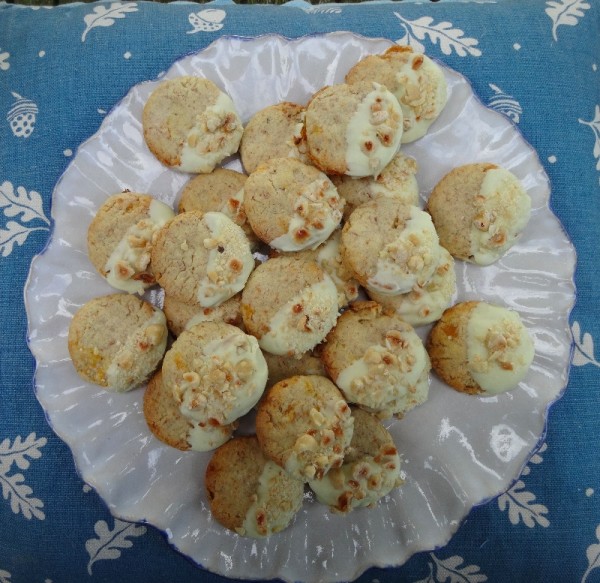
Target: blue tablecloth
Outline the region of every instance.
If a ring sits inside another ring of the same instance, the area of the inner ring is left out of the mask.
[[[156,77],[178,57],[202,49],[221,35],[252,36],[275,32],[290,37],[342,30],[414,44],[465,75],[483,102],[509,116],[536,150],[552,184],[551,205],[577,248],[577,303],[571,315],[574,349],[569,384],[564,396],[551,408],[545,440],[508,492],[471,512],[447,546],[413,556],[404,566],[391,569],[372,568],[359,577],[360,583],[401,581],[600,582],[600,281],[598,274],[600,207],[600,6],[595,0],[507,0],[472,2],[334,4],[313,6],[297,0],[285,6],[218,4],[221,16],[210,31],[194,15],[209,7],[185,2],[166,4],[110,2],[66,5],[52,9],[0,4],[0,342],[0,583],[111,581],[143,582],[226,581],[199,568],[170,547],[162,533],[149,526],[133,525],[112,517],[102,500],[78,477],[69,448],[52,432],[32,388],[35,361],[28,349],[23,291],[32,257],[42,251],[52,233],[52,190],[80,143],[95,132],[105,115],[135,83]]]

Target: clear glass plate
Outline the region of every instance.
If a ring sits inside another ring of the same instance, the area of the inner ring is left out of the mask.
[[[458,394],[433,377],[429,400],[401,420],[388,423],[402,457],[405,484],[372,509],[359,510],[347,516],[334,515],[308,495],[292,527],[266,540],[245,539],[224,529],[210,517],[202,478],[210,454],[183,452],[164,446],[147,430],[142,411],[143,388],[126,394],[113,394],[83,382],[75,373],[66,347],[70,317],[87,299],[114,291],[95,272],[86,255],[86,229],[95,212],[108,195],[127,189],[150,193],[173,205],[189,176],[167,169],[155,160],[143,142],[141,122],[142,106],[159,81],[137,84],[107,116],[96,134],[82,145],[55,188],[52,209],[55,226],[48,248],[33,261],[25,295],[29,324],[29,343],[37,363],[35,391],[53,429],[71,447],[80,476],[98,492],[116,517],[146,522],[165,532],[170,544],[205,568],[228,577],[317,581],[351,580],[371,566],[401,565],[414,553],[445,545],[471,508],[506,490],[543,438],[549,405],[561,396],[567,382],[571,345],[568,316],[574,302],[574,249],[549,206],[549,182],[536,154],[512,123],[502,115],[483,106],[464,77],[444,67],[450,101],[425,138],[403,148],[419,162],[418,178],[423,201],[437,181],[451,168],[468,162],[492,161],[509,169],[520,178],[534,201],[531,220],[520,242],[498,263],[484,268],[457,262],[458,300],[482,299],[518,310],[533,336],[537,355],[529,374],[516,390],[493,398],[479,398]],[[251,39],[223,37],[203,51],[178,60],[161,78],[191,74],[208,77],[232,96],[244,121],[264,106],[283,100],[305,103],[311,94],[324,85],[341,82],[349,68],[364,55],[383,51],[393,43],[342,32],[290,40],[275,35]],[[242,169],[236,158],[227,161],[229,167]],[[150,300],[160,302],[159,292],[149,292]]]

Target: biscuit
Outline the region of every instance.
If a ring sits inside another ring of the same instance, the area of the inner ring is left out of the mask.
[[[430,216],[419,208],[390,198],[378,198],[358,207],[347,220],[342,231],[341,251],[345,262],[354,273],[357,280],[366,288],[381,294],[394,295],[410,292],[415,286],[423,286],[431,279],[439,263],[441,250],[438,237]]]
[[[422,326],[439,320],[444,310],[451,305],[456,289],[456,273],[453,258],[446,249],[442,248],[440,261],[432,278],[423,286],[417,286],[407,293],[393,296],[381,294],[371,291],[367,291],[369,298],[380,304],[386,312],[390,311],[395,313],[402,319],[413,326]]]
[[[432,329],[427,341],[427,347],[435,373],[452,388],[462,392],[478,395],[493,395],[514,389],[526,375],[534,357],[534,344],[518,313],[504,307],[480,301],[468,301],[459,303],[447,309]]]
[[[131,293],[143,294],[146,289],[156,283],[150,263],[153,240],[158,229],[174,216],[173,210],[167,205],[149,195],[126,191],[109,197],[98,210],[88,228],[87,235],[87,247],[90,260],[96,269],[108,282],[114,288]]]
[[[330,377],[340,389],[349,403],[358,405],[382,418],[393,416],[401,416],[426,400],[428,396],[430,363],[429,358],[421,340],[412,327],[395,314],[384,314],[380,305],[372,301],[354,302],[339,318],[335,327],[328,335],[322,350],[322,359]]]
[[[381,172],[377,177],[354,178],[341,175],[331,177],[332,181],[338,190],[339,195],[346,201],[344,209],[344,220],[348,218],[354,209],[364,203],[381,196],[397,199],[412,205],[419,205],[419,190],[416,177],[417,165],[415,159],[399,152]]]
[[[149,149],[162,163],[177,170],[193,173],[209,173],[226,157],[237,152],[243,132],[243,126],[231,98],[223,92],[210,80],[192,76],[183,76],[161,82],[150,95],[143,109],[142,118],[143,134]]]
[[[162,308],[166,316],[168,328],[173,335],[177,337],[187,328],[204,321],[222,321],[240,328],[243,324],[241,314],[241,293],[239,293],[214,307],[203,307],[197,302],[190,303],[172,299],[170,295],[165,294]]]
[[[298,356],[319,344],[335,324],[338,314],[338,293],[334,282],[316,263],[286,256],[281,256],[269,259],[257,267],[250,277],[242,293],[241,311],[245,329],[257,338],[262,349],[277,355]]]
[[[507,170],[490,163],[476,163],[458,167],[452,170],[441,179],[430,194],[426,209],[431,215],[441,243],[456,258],[482,265],[488,265],[499,259],[511,247],[515,244],[530,218],[531,199],[518,179]]]
[[[295,158],[305,163],[309,163],[303,129],[305,110],[304,106],[290,102],[281,102],[266,107],[253,115],[245,126],[240,147],[241,161],[246,172],[251,173],[262,163],[274,158],[288,157]]]
[[[299,375],[312,375],[327,376],[326,372],[320,356],[320,347],[318,346],[314,349],[304,353],[298,357],[292,358],[286,355],[275,355],[265,351],[263,354],[267,363],[268,369],[268,376],[267,387],[270,387],[282,380]]]
[[[349,450],[341,467],[332,469],[323,478],[308,481],[309,487],[315,492],[318,502],[328,505],[331,511],[337,513],[347,513],[359,507],[374,507],[379,500],[390,493],[392,489],[401,485],[400,469],[401,465],[400,458],[391,434],[381,423],[377,417],[359,408],[353,408],[352,413],[354,420],[354,430]]]
[[[322,244],[314,250],[305,250],[294,253],[293,257],[316,262],[331,278],[338,290],[338,303],[340,308],[345,307],[348,303],[357,299],[359,292],[359,283],[354,277],[354,273],[349,269],[343,260],[340,247],[341,239],[341,229],[336,229],[330,237]]]
[[[165,354],[162,366],[163,382],[172,393],[183,414],[200,423],[215,425],[229,425],[250,411],[261,397],[265,387],[268,373],[266,363],[255,338],[246,334],[238,328],[222,322],[202,322],[182,332]]]
[[[213,307],[233,296],[241,290],[254,267],[254,261],[248,240],[242,229],[222,213],[214,212],[203,213],[199,211],[190,211],[176,216],[158,231],[152,250],[152,264],[156,279],[164,289],[166,294],[177,300],[193,304],[198,303],[204,307]]]
[[[168,334],[165,317],[162,311],[136,296],[127,294],[111,294],[89,300],[76,312],[69,326],[68,339],[68,348],[75,370],[85,380],[115,392],[125,392],[142,385],[157,367],[165,352]]]
[[[341,466],[345,454],[351,442],[354,421],[349,407],[338,388],[327,378],[319,376],[295,376],[281,381],[270,388],[258,407],[256,418],[256,434],[261,448],[267,457],[283,468],[295,479],[305,481],[325,475],[330,469]]]
[[[393,46],[380,55],[369,55],[353,66],[346,76],[345,81],[351,84],[368,81],[377,82],[387,87],[397,98],[402,108],[404,120],[402,143],[409,143],[423,136],[444,108],[447,98],[447,87],[443,72],[439,66],[427,56],[413,51],[410,46]]]
[[[329,175],[342,174],[356,177],[377,176],[393,158],[399,149],[403,128],[403,114],[396,97],[381,84],[366,81],[350,85],[342,84],[325,87],[313,95],[307,106],[305,118],[305,133],[309,157],[313,164]]]
[[[247,178],[245,174],[224,168],[217,168],[210,173],[196,175],[189,180],[182,190],[177,210],[181,213],[193,210],[205,212],[222,212],[243,229],[252,247],[257,247],[258,241],[247,221],[243,203],[243,188]]]
[[[155,437],[170,446],[180,450],[209,451],[215,449],[230,439],[236,426],[236,423],[224,426],[197,422],[182,414],[172,393],[162,381],[162,373],[159,369],[149,381],[144,393],[143,406],[144,417],[149,428]]]
[[[244,206],[248,221],[258,237],[273,248],[282,251],[296,251],[309,248],[314,248],[327,239],[336,227],[340,224],[344,203],[330,179],[317,169],[292,158],[274,158],[260,165],[248,178],[244,187]]]
[[[270,536],[283,530],[290,525],[302,504],[304,492],[303,483],[290,477],[284,470],[265,457],[259,446],[255,436],[239,436],[219,447],[213,454],[207,466],[205,474],[205,484],[211,512],[213,516],[220,524],[242,536],[258,538]]]

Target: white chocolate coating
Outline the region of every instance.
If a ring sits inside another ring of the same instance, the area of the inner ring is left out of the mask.
[[[179,167],[182,171],[198,173],[209,173],[226,157],[235,153],[238,149],[243,131],[243,127],[232,100],[229,96],[221,92],[218,97],[216,102],[197,115],[196,124],[189,130],[182,148]]]
[[[274,314],[269,323],[269,332],[261,336],[259,343],[264,350],[276,355],[288,354],[293,355],[299,355],[311,349],[324,339],[327,334],[334,326],[338,315],[338,294],[337,289],[330,276],[325,273],[323,279],[305,288],[296,296],[291,299]],[[303,307],[302,316],[300,322],[295,308],[298,304]]]
[[[315,180],[306,186],[294,204],[294,214],[290,220],[287,233],[268,242],[270,246],[281,251],[288,252],[299,251],[305,249],[314,249],[328,238],[341,221],[344,202],[340,197],[335,187],[325,175],[323,179]],[[303,232],[303,237],[299,238],[296,233]]]
[[[148,217],[129,227],[124,236],[112,252],[104,267],[108,283],[117,289],[131,293],[143,294],[148,285],[141,279],[135,279],[136,275],[142,272],[148,267],[150,260],[150,249],[154,234],[169,220],[174,216],[174,211],[163,202],[153,199],[150,204]]]
[[[198,284],[197,298],[200,305],[204,307],[211,307],[219,304],[233,296],[243,288],[255,265],[249,242],[242,229],[224,214],[216,212],[209,212],[202,216],[211,233],[211,239],[204,240],[204,246],[210,249],[206,275]]]
[[[106,371],[107,389],[117,392],[124,392],[130,390],[146,379],[160,360],[166,349],[168,334],[165,315],[161,310],[155,309],[153,315],[137,330],[128,336],[127,340],[119,349],[114,356]],[[136,380],[132,383],[132,379]]]
[[[469,371],[486,395],[493,395],[513,389],[525,376],[533,360],[535,352],[532,339],[517,313],[502,307],[481,302],[471,312],[467,326],[467,355]]]
[[[273,496],[281,486],[282,476],[285,476],[285,471],[269,459],[265,464],[260,477],[255,497],[245,516],[242,528],[244,535],[255,538],[266,537],[281,531],[287,527],[301,506],[302,498],[298,497],[297,504],[290,504],[286,507],[272,508]]]
[[[267,365],[255,338],[246,334],[231,325],[231,334],[203,345],[203,361],[194,363],[195,370],[185,373],[181,382],[173,387],[173,394],[183,415],[201,423],[217,423],[221,425],[228,425],[247,413],[258,402],[265,388],[268,374]]]
[[[348,402],[357,404],[381,417],[389,417],[393,415],[401,415],[428,399],[430,360],[421,340],[410,326],[403,330],[391,330],[387,333],[383,345],[373,345],[366,350],[363,356],[342,370],[335,381],[336,385],[341,389]]]
[[[362,101],[348,123],[346,131],[346,140],[347,146],[346,155],[347,175],[359,177],[370,176],[377,176],[396,154],[401,142],[403,117],[401,108],[396,97],[383,86],[374,82],[373,89]],[[393,118],[399,119],[399,125],[394,124],[390,125]]]
[[[223,444],[231,438],[234,430],[234,424],[226,425],[219,425],[213,426],[209,424],[202,424],[196,421],[191,420],[191,425],[186,438],[191,450],[195,451],[204,452],[213,450]]]
[[[368,279],[366,287],[378,293],[386,295],[395,295],[409,292],[416,286],[424,286],[431,279],[439,263],[441,250],[439,243],[439,239],[430,215],[413,205],[410,212],[410,217],[407,221],[404,229],[400,230],[395,240],[388,244],[380,251],[375,274]]]
[[[531,200],[518,179],[508,170],[501,168],[494,168],[486,171],[477,200],[481,208],[472,224],[470,233],[471,253],[474,262],[481,265],[488,265],[494,262],[514,244],[529,220],[531,207]]]

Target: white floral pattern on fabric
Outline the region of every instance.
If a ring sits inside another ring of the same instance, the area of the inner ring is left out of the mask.
[[[24,440],[18,435],[12,444],[9,438],[4,439],[0,444],[0,482],[3,498],[10,502],[11,509],[14,514],[21,514],[27,519],[36,518],[44,521],[45,515],[42,509],[44,505],[42,501],[32,496],[33,491],[31,487],[25,483],[25,477],[20,473],[9,474],[14,464],[20,470],[27,470],[30,465],[30,460],[38,459],[42,456],[40,449],[48,442],[45,437],[37,438],[35,433],[30,433]]]
[[[11,583],[11,578],[12,576],[10,572],[3,570],[0,569],[0,583]]]
[[[588,567],[585,572],[581,580],[581,583],[586,583],[591,572],[596,569],[600,569],[600,544],[592,544],[586,549],[586,554],[588,561]],[[600,523],[595,531],[596,537],[600,542]]]
[[[136,3],[129,3],[125,4],[120,2],[113,2],[108,8],[103,5],[95,6],[92,13],[88,14],[83,18],[86,25],[87,25],[80,40],[84,43],[89,31],[97,27],[106,27],[111,26],[115,23],[115,19],[120,19],[125,18],[126,13],[136,12],[138,9]]]
[[[488,580],[487,576],[480,572],[480,567],[476,565],[467,565],[463,566],[464,561],[463,557],[455,555],[443,560],[437,558],[434,553],[428,553],[433,562],[428,562],[430,572],[428,577],[414,583],[442,583],[446,582],[453,583],[482,583]]]
[[[552,33],[554,40],[558,42],[557,33],[558,27],[563,25],[576,26],[584,15],[584,11],[590,9],[590,4],[584,0],[550,0],[545,3],[547,7],[545,11],[547,15],[551,18],[553,24]]]
[[[578,121],[582,124],[587,126],[591,128],[594,134],[595,140],[593,150],[593,156],[597,159],[596,168],[600,172],[600,105],[596,105],[595,110],[594,119],[587,121],[580,118]]]
[[[10,92],[15,99],[7,114],[6,119],[10,126],[12,132],[15,137],[27,138],[33,133],[38,112],[38,106],[31,100],[26,98],[15,92]]]
[[[582,337],[580,324],[575,320],[571,328],[574,340],[575,346],[572,362],[574,366],[582,366],[590,364],[600,368],[600,362],[594,357],[594,341],[591,335],[586,332]]]
[[[199,32],[214,32],[222,29],[224,25],[223,22],[226,16],[225,10],[209,8],[211,9],[205,9],[198,12],[189,14],[188,19],[194,30],[187,31],[187,34],[193,34]]]
[[[0,184],[0,207],[3,211],[4,216],[8,218],[17,218],[19,222],[12,220],[7,221],[5,226],[0,231],[0,252],[3,257],[7,257],[12,253],[15,244],[23,245],[29,235],[35,231],[49,231],[50,221],[43,212],[43,201],[41,195],[35,191],[28,192],[23,186],[18,186],[15,192],[12,182],[6,181]],[[23,225],[32,221],[43,222],[44,226],[37,225],[29,226]]]
[[[0,70],[5,71],[9,69],[10,68],[10,64],[8,60],[10,56],[10,52],[4,51],[0,48]]]
[[[536,496],[532,493],[525,489],[526,485],[520,478],[513,486],[498,498],[498,505],[500,510],[504,512],[508,507],[509,519],[512,525],[517,525],[522,521],[528,528],[533,528],[536,524],[546,528],[550,525],[550,521],[545,516],[548,512],[548,508],[542,504],[534,503]],[[540,448],[537,453],[530,458],[529,463],[539,464],[544,460],[541,455],[547,448],[547,444],[543,444]],[[531,470],[529,465],[526,465],[522,472],[521,477],[528,476]]]
[[[413,20],[405,19],[399,12],[394,12],[405,32],[404,36],[395,42],[399,44],[405,44],[411,46],[416,52],[425,52],[425,46],[419,41],[423,41],[428,37],[434,45],[438,43],[443,54],[450,55],[453,51],[459,56],[464,57],[468,55],[476,57],[481,56],[481,50],[477,47],[478,43],[477,39],[464,36],[464,31],[458,28],[453,27],[452,23],[445,21],[435,24],[432,17],[426,16]]]
[[[133,544],[128,537],[140,537],[146,533],[146,527],[123,521],[115,518],[114,527],[111,531],[106,521],[102,520],[97,521],[94,526],[94,531],[97,537],[86,540],[85,547],[90,559],[87,566],[87,570],[90,576],[92,575],[92,567],[95,562],[102,560],[111,560],[118,559],[121,555],[121,550],[131,548]]]

